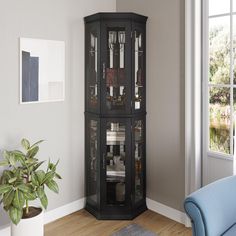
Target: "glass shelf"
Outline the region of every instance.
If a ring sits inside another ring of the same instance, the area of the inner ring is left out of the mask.
[[[121,122],[107,122],[106,129],[106,144],[107,148],[106,159],[106,171],[107,193],[107,204],[120,204],[125,201],[125,181],[126,177],[125,158],[126,152],[125,154],[126,140],[126,124]]]

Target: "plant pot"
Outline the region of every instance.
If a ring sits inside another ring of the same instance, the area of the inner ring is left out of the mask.
[[[43,236],[44,234],[44,216],[43,211],[41,208],[41,212],[38,214],[30,218],[25,218],[21,219],[17,226],[11,222],[11,236]]]

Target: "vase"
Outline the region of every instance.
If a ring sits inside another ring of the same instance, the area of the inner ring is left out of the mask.
[[[43,211],[41,208],[41,212],[35,216],[34,217],[21,219],[19,223],[16,225],[12,223],[11,224],[11,236],[43,236],[44,234],[44,216]]]

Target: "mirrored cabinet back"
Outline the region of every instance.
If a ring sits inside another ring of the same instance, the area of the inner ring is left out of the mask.
[[[147,17],[133,13],[98,13],[84,18],[85,22],[85,163],[86,209],[99,219],[132,219],[147,209],[146,206],[146,153],[145,149],[146,145],[146,38],[146,25]]]

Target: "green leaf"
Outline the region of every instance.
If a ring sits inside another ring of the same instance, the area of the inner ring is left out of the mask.
[[[14,176],[18,178],[19,180],[23,179],[21,178],[22,176],[22,172],[23,172],[21,168],[19,166],[17,169],[13,170]]]
[[[45,172],[43,170],[39,170],[34,173],[36,174],[39,184],[41,185],[42,184],[45,177]]]
[[[10,178],[14,177],[13,172],[9,170],[4,170],[3,173],[3,175],[8,176],[6,177]]]
[[[16,187],[22,184],[25,184],[23,180],[24,179],[17,179],[14,184],[15,186]]]
[[[0,185],[0,194],[3,194],[9,192],[12,188],[12,186],[7,184],[2,184],[4,185]]]
[[[33,167],[33,171],[35,171],[46,161],[42,161],[40,162]]]
[[[17,189],[15,192],[15,195],[13,201],[13,205],[15,208],[22,209],[24,205],[25,201],[23,192],[21,192],[21,191]]]
[[[15,150],[11,152],[15,157],[15,160],[20,162],[20,163],[24,165],[25,158],[26,158],[24,153],[18,150]]]
[[[10,165],[15,166],[16,162],[16,158],[15,158],[14,154],[10,153],[9,160]]]
[[[10,207],[10,205],[6,206],[3,206],[3,208],[7,213],[9,211]]]
[[[27,164],[29,164],[28,167],[31,167],[35,165],[38,160],[38,159],[33,158],[29,158],[24,162]]]
[[[20,184],[22,185],[18,185],[17,188],[21,191],[25,193],[27,193],[31,191],[31,188],[25,184]]]
[[[25,166],[25,162],[26,158],[25,154],[20,151],[16,150],[17,151],[13,151],[14,154],[16,158],[21,164],[23,166]]]
[[[36,193],[34,192],[25,192],[24,195],[26,200],[28,200],[32,201],[36,199],[37,197]]]
[[[25,155],[22,151],[18,150],[15,150],[11,152],[16,156],[20,156],[24,157]]]
[[[32,174],[31,179],[33,185],[35,186],[39,186],[39,183],[36,175],[34,174]]]
[[[62,179],[62,177],[57,173],[55,173],[55,177],[58,179]]]
[[[22,139],[21,144],[24,149],[27,150],[30,148],[30,142],[26,139]]]
[[[48,169],[51,170],[53,170],[54,166],[54,164],[53,163],[49,163],[48,165]]]
[[[41,186],[37,188],[37,194],[39,198],[42,198],[45,194],[43,186]]]
[[[16,181],[17,179],[17,177],[12,177],[14,178],[9,179],[9,181],[8,181],[10,184]]]
[[[50,160],[49,163],[48,168],[53,171],[55,172],[56,170],[56,168],[59,162],[59,160],[55,163],[57,164],[50,163]]]
[[[37,145],[41,143],[45,140],[41,140],[33,144],[30,148],[31,149],[35,147],[35,146],[39,146]]]
[[[43,181],[43,183],[47,183],[49,181],[54,178],[55,174],[55,172],[54,171],[51,171],[47,172]]]
[[[40,199],[41,203],[45,210],[47,208],[48,202],[47,196],[44,194]]]
[[[29,150],[28,150],[27,154],[26,154],[28,158],[32,158],[38,153],[39,149],[38,145],[37,147],[36,145],[35,147]]]
[[[14,175],[11,171],[7,170],[4,170],[2,174],[1,180],[1,184],[8,184],[8,180],[14,176]]]
[[[9,210],[9,216],[12,222],[16,225],[18,224],[21,219],[23,214],[23,210],[22,209],[18,209],[14,207],[11,207]]]
[[[53,180],[46,182],[47,187],[54,192],[57,193],[59,192],[59,188],[57,184],[54,180]]]
[[[3,198],[3,202],[4,206],[8,207],[9,206],[10,206],[13,200],[15,195],[15,191],[13,189],[7,193],[4,194]]]
[[[4,161],[0,161],[0,166],[5,166],[9,165],[9,162],[6,160],[2,160]]]
[[[3,157],[7,160],[9,160],[10,154],[10,152],[6,150],[4,150],[3,153]]]

